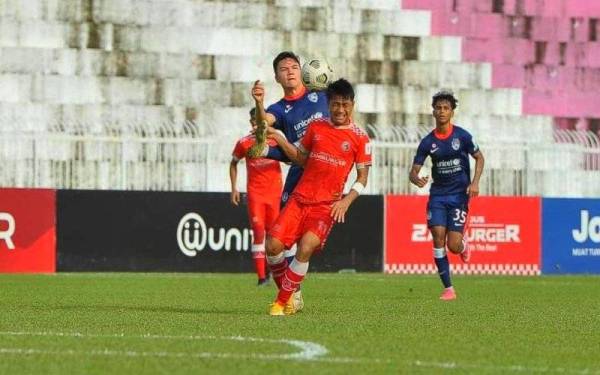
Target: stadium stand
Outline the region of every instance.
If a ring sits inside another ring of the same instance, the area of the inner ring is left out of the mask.
[[[432,125],[430,97],[438,88],[453,88],[460,100],[456,121],[474,133],[486,152],[488,163],[482,184],[483,194],[502,195],[588,196],[600,194],[598,171],[600,114],[593,101],[599,82],[597,26],[600,7],[582,0],[565,1],[499,0],[485,2],[468,0],[346,0],[342,1],[288,0],[242,2],[175,0],[22,1],[10,0],[0,2],[0,96],[1,154],[0,186],[26,187],[226,191],[228,159],[235,140],[247,131],[247,110],[252,104],[248,87],[259,77],[267,83],[267,103],[277,100],[282,93],[272,81],[271,59],[277,52],[290,48],[305,57],[326,56],[339,74],[357,84],[357,123],[366,125],[374,139],[377,158],[369,193],[420,193],[409,186],[406,176],[411,154],[423,129]]]

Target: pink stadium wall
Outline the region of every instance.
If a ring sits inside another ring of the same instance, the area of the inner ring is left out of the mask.
[[[523,113],[552,115],[558,128],[589,129],[600,133],[600,108],[598,95],[600,88],[600,1],[580,0],[402,0],[402,7],[408,9],[426,9],[432,12],[432,35],[463,36],[462,53],[465,62],[490,62],[493,67],[493,87],[523,88]]]

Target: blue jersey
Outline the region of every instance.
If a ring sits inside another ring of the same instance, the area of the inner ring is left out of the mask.
[[[266,109],[266,113],[271,113],[275,118],[274,127],[282,131],[289,142],[298,145],[301,138],[303,137],[309,123],[314,120],[324,117],[329,117],[329,110],[327,98],[324,91],[319,91],[311,92],[305,89],[305,92],[299,96],[294,98],[283,98]],[[297,184],[303,171],[302,167],[296,165],[292,165],[289,170],[286,178],[282,200],[285,202]],[[267,157],[279,160],[287,160],[278,148],[275,149],[271,148]]]
[[[423,138],[418,147],[417,153],[414,158],[413,164],[419,165],[423,165],[426,158],[430,155],[432,162],[432,175],[433,181],[430,190],[430,195],[435,195],[466,194],[466,191],[471,181],[470,174],[469,154],[472,155],[479,151],[478,145],[473,142],[471,134],[459,126],[452,125],[450,132],[446,135],[441,136],[433,131]]]

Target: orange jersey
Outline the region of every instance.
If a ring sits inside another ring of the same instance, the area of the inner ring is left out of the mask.
[[[251,195],[250,199],[257,198],[261,198],[269,199],[274,198],[279,199],[282,191],[282,175],[279,161],[263,158],[246,158],[247,180],[247,193]],[[232,154],[234,160],[239,160],[243,159],[248,151],[255,142],[255,137],[251,134],[240,139],[236,144]],[[272,139],[267,142],[271,146],[277,145]]]
[[[337,128],[327,119],[319,119],[310,123],[305,136],[301,139],[300,147],[303,151],[308,152],[308,157],[303,174],[293,194],[303,203],[315,203],[335,201],[341,199],[346,180],[354,164],[360,169],[371,165],[371,151],[368,135],[354,124]]]

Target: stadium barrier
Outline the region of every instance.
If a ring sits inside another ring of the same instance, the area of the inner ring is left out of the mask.
[[[229,194],[214,193],[60,190],[57,197],[57,237],[57,271],[151,271],[174,272],[252,272],[251,251],[252,233],[248,225],[246,206],[234,207],[229,200]],[[349,268],[361,271],[382,271],[383,214],[383,198],[379,196],[365,196],[358,200],[348,215],[348,223],[335,226],[324,251],[311,261],[311,269],[318,271],[336,271]]]
[[[547,198],[542,200],[543,233],[542,240],[543,251],[542,266],[542,273],[547,274],[600,273],[600,199],[571,199]]]
[[[231,207],[228,194],[165,192],[49,190],[44,189],[0,189],[0,272],[111,271],[149,271],[250,272],[252,268],[249,251],[252,235],[247,225],[246,206]],[[454,272],[462,274],[507,274],[528,275],[549,274],[600,273],[600,199],[565,199],[524,197],[478,197],[471,202],[466,232],[474,251],[473,263],[464,267],[456,257],[452,261]],[[345,269],[393,273],[435,273],[431,258],[431,241],[425,222],[426,196],[361,196],[349,211],[346,223],[334,227],[324,251],[313,258],[311,269],[315,271],[334,271]]]
[[[34,273],[38,272],[49,273],[55,272],[56,264],[55,258],[56,254],[55,207],[55,190],[11,189],[0,189],[0,272],[7,273],[18,272]]]
[[[451,265],[453,272],[460,274],[499,274],[522,275],[539,275],[541,270],[540,221],[540,198],[530,197],[478,197],[471,200],[465,232],[473,251],[472,260],[469,264],[463,264],[457,256],[451,255]],[[426,223],[426,213],[427,197],[419,196],[404,196],[392,195],[386,197],[386,224],[385,273],[437,273],[436,267],[432,260],[432,241]]]
[[[31,188],[151,190],[156,191],[229,192],[228,172],[234,143],[247,131],[232,127],[217,130],[207,124],[188,122],[159,123],[133,123],[119,127],[111,123],[97,124],[61,123],[46,132],[26,132],[16,129],[3,130],[0,139],[0,186]],[[475,133],[486,158],[486,168],[481,181],[481,194],[495,196],[596,197],[600,194],[600,138],[591,131],[556,130],[539,134],[531,129],[522,129],[518,132],[502,128]],[[373,165],[364,194],[426,194],[429,187],[418,189],[411,185],[407,178],[419,140],[432,129],[422,126],[377,126],[367,125],[366,129],[372,139]],[[239,167],[238,184],[244,189],[246,182],[245,168]],[[421,173],[430,174],[429,158]],[[354,181],[353,171],[346,188]]]

